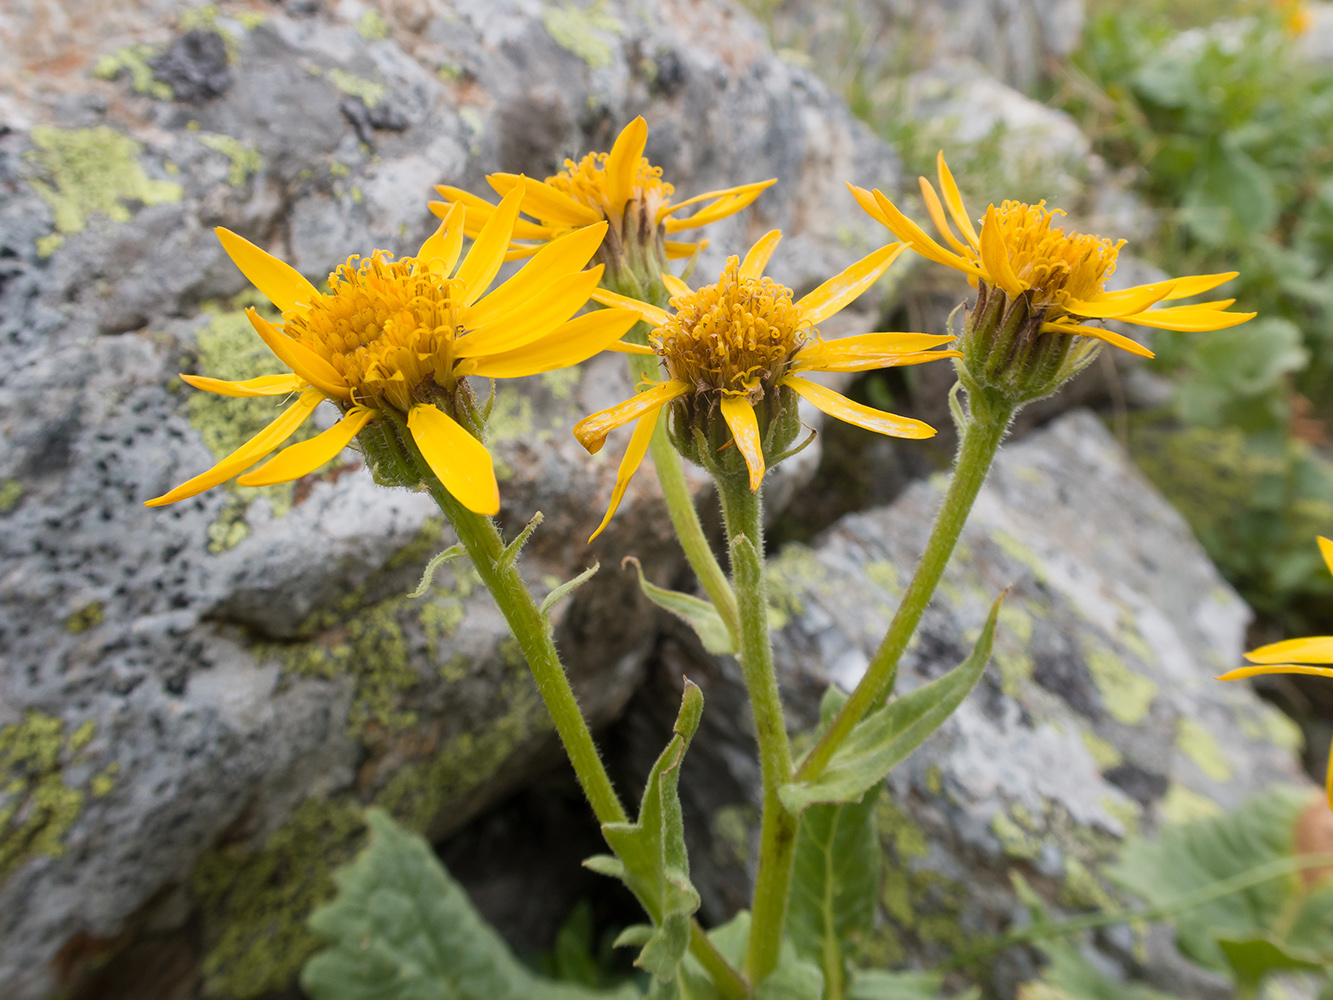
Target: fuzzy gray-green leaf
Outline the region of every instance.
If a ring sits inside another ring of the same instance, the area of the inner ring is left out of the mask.
[[[715,655],[736,653],[736,643],[719,614],[711,603],[694,596],[662,588],[647,581],[638,560],[628,556],[621,564],[631,563],[637,571],[640,588],[646,597],[655,604],[682,619],[694,629],[705,649]]]

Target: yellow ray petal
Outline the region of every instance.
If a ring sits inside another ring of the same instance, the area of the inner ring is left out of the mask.
[[[766,267],[783,235],[781,230],[775,229],[768,232],[755,243],[747,253],[740,267],[739,274],[744,277],[758,280],[763,274]]]
[[[1330,573],[1333,573],[1333,540],[1319,535],[1317,539],[1321,554]]]
[[[318,290],[294,268],[234,233],[222,227],[215,227],[215,232],[227,254],[252,284],[282,312],[287,312],[301,304],[310,305],[320,297]]]
[[[750,196],[742,208],[749,204],[762,192],[777,182],[776,177],[764,181],[748,183],[729,188],[706,192],[678,202],[667,203],[658,210],[655,221],[659,223],[682,208],[703,202],[737,197]]]
[[[879,210],[879,219],[887,228],[919,254],[929,259],[972,275],[977,274],[977,268],[963,257],[948,251],[933,240],[922,229],[900,212],[882,192],[876,190],[871,193]]]
[[[496,321],[510,314],[516,309],[528,307],[549,293],[553,284],[579,271],[598,250],[607,228],[607,223],[603,221],[567,234],[541,247],[516,274],[477,302],[467,313],[466,322],[469,328]]]
[[[919,184],[929,214],[937,229],[953,249],[961,255],[966,253],[966,247],[954,234],[950,226],[939,198],[933,187],[924,177],[919,177]]]
[[[1244,323],[1253,318],[1257,313],[1242,313],[1220,312],[1206,307],[1182,306],[1157,309],[1118,317],[1126,322],[1150,327],[1188,332],[1205,332],[1223,329]]]
[[[523,188],[516,188],[505,196],[479,232],[455,276],[467,289],[465,301],[469,306],[478,300],[487,290],[504,262],[504,257],[513,233],[523,195]]]
[[[648,346],[630,343],[620,340],[613,342],[605,348],[608,351],[616,353],[643,355],[653,355],[657,353]]]
[[[989,205],[984,219],[979,242],[979,254],[991,283],[1002,289],[1012,299],[1016,299],[1030,286],[1017,277],[1012,268],[1000,228],[998,213],[994,205]]]
[[[757,492],[766,470],[757,421],[753,407],[746,398],[738,396],[723,396],[720,405],[721,412],[732,434],[737,447],[746,462],[749,474],[749,484],[752,492]]]
[[[462,203],[465,209],[464,234],[474,239],[494,213],[496,206],[460,189],[440,185],[435,188],[447,197],[449,201],[430,201],[427,206],[436,217],[445,218],[453,203]],[[560,234],[558,229],[541,225],[519,217],[516,221],[510,238],[515,239],[546,241]]]
[[[1246,659],[1253,663],[1266,664],[1288,663],[1296,661],[1304,663],[1323,664],[1333,664],[1333,636],[1319,636],[1286,640],[1260,647],[1245,654]]]
[[[1052,323],[1042,323],[1041,331],[1083,336],[1099,340],[1136,355],[1147,358],[1156,357],[1152,351],[1132,339],[1103,328],[1071,323]]]
[[[630,122],[621,132],[614,143],[607,159],[606,170],[607,192],[613,219],[619,221],[623,215],[625,206],[632,194],[634,181],[645,146],[648,133],[646,121],[640,115]]]
[[[255,397],[284,395],[304,388],[307,383],[296,374],[282,374],[268,375],[242,381],[227,381],[201,376],[183,374],[179,376],[188,384],[198,389],[215,394],[232,397]]]
[[[1237,277],[1239,273],[1234,271],[1207,275],[1190,276],[1174,279],[1174,289],[1165,297],[1165,301],[1191,297],[1211,290]]]
[[[350,443],[371,418],[377,416],[377,412],[365,407],[355,406],[340,421],[311,439],[287,447],[257,469],[238,478],[237,485],[254,487],[288,482],[309,474],[334,458]]]
[[[596,454],[604,446],[607,435],[613,430],[637,418],[652,408],[662,406],[687,392],[689,388],[685,382],[669,380],[616,405],[584,418],[574,426],[573,434],[582,446],[591,454]]]
[[[802,311],[802,318],[814,326],[837,313],[871,286],[906,248],[904,243],[894,243],[881,248],[845,269],[819,286],[795,303]]]
[[[661,405],[651,409],[639,419],[618,469],[616,482],[606,514],[597,528],[588,539],[589,544],[604,530],[617,509],[633,476],[642,462],[648,449],[662,409]]]
[[[600,212],[571,198],[562,192],[538,180],[517,174],[495,173],[487,176],[487,181],[501,197],[520,185],[524,188],[522,212],[547,224],[575,227],[589,226],[603,220]]]
[[[943,195],[956,224],[975,249],[979,246],[979,237],[967,213],[958,187],[945,161],[942,150],[937,155],[937,170]]]
[[[654,327],[661,327],[669,321],[670,316],[664,309],[603,289],[598,289],[592,293],[591,298],[601,304],[608,306],[627,308],[637,311],[642,319]]]
[[[594,268],[562,277],[549,286],[544,296],[526,310],[518,310],[485,324],[478,325],[456,341],[455,356],[462,358],[475,358],[515,350],[549,333],[586,304],[590,294],[600,280],[604,265],[599,264]]]
[[[709,241],[705,239],[695,243],[678,242],[669,240],[665,241],[666,254],[669,260],[674,260],[688,258],[694,256],[708,245]]]
[[[435,232],[422,245],[416,256],[420,259],[427,261],[439,260],[443,263],[442,272],[446,276],[452,273],[460,254],[463,240],[466,209],[461,203],[455,202]]]
[[[434,406],[422,404],[414,406],[408,412],[408,428],[417,446],[431,469],[451,495],[467,509],[479,514],[491,516],[498,513],[500,504],[498,487],[491,456],[485,446],[448,415]]]
[[[758,192],[752,194],[728,196],[710,204],[700,211],[685,218],[668,217],[665,221],[664,226],[665,232],[670,233],[706,226],[738,213],[752,203]]]
[[[806,371],[843,372],[857,372],[915,365],[948,358],[961,357],[961,352],[954,350],[899,351],[849,350],[836,350],[828,353],[804,352],[797,356],[791,370],[793,374]]]
[[[327,395],[350,400],[350,392],[345,380],[330,363],[309,348],[279,330],[262,317],[252,308],[247,308],[246,315],[256,332],[275,355],[305,381]]]
[[[872,192],[849,183],[845,184],[861,208],[874,219],[892,230],[889,219],[880,207]]]
[[[1333,668],[1285,663],[1277,663],[1270,665],[1244,667],[1238,668],[1218,676],[1217,680],[1229,681],[1248,678],[1256,676],[1278,674],[1298,674],[1324,677],[1333,679]]]
[[[691,290],[686,282],[672,274],[668,272],[661,272],[661,279],[670,296],[687,296],[691,294]]]
[[[544,337],[515,350],[483,357],[467,370],[467,374],[493,378],[511,378],[532,375],[577,364],[615,344],[639,319],[637,312],[621,309],[603,309],[580,316],[563,324]]]
[[[1062,302],[1061,306],[1069,313],[1086,318],[1119,319],[1130,314],[1142,312],[1169,295],[1174,283],[1169,281],[1140,286],[1115,292],[1104,293],[1091,300],[1081,300],[1071,297]],[[1176,307],[1190,310],[1196,306]]]
[[[839,419],[878,433],[901,438],[922,439],[935,436],[936,430],[923,422],[863,406],[830,389],[805,379],[794,376],[786,376],[780,382],[789,386],[818,409]]]
[[[305,389],[298,400],[284,411],[267,426],[209,470],[181,484],[165,494],[145,502],[146,506],[157,507],[187,499],[224,482],[250,466],[293,434],[325,397],[316,388]]]

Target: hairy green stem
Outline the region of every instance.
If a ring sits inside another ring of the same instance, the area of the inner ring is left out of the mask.
[[[738,636],[740,629],[736,598],[704,532],[685,476],[682,458],[668,438],[666,424],[670,415],[663,413],[650,442],[650,450],[666,504],[677,537],[693,571],[732,636]],[[645,377],[661,376],[657,358],[645,355],[626,355],[632,379],[636,384]],[[641,321],[624,338],[631,343],[646,343],[649,325]]]
[[[1321,853],[1281,858],[1211,884],[1172,901],[1135,911],[1103,911],[1059,922],[1043,921],[1010,932],[958,953],[944,962],[941,968],[945,970],[957,969],[1012,946],[1059,937],[1115,925],[1159,921],[1197,908],[1214,901],[1311,868],[1325,868],[1333,866],[1333,854]]]
[[[611,782],[554,645],[549,619],[541,612],[517,569],[516,561],[502,561],[505,544],[493,520],[466,509],[444,488],[414,445],[410,447],[416,470],[454,529],[484,584],[493,596],[522,651],[579,782],[600,824],[627,822],[628,818]],[[725,1000],[741,1000],[748,995],[748,987],[704,933],[696,919],[691,926],[691,951],[711,976]]]
[[[833,755],[859,721],[884,700],[893,690],[901,657],[935,591],[1013,415],[1014,407],[980,393],[968,395],[970,416],[963,430],[953,476],[935,521],[925,549],[902,600],[879,647],[860,682],[797,772],[797,780],[813,780],[820,775]]]
[[[740,614],[739,655],[753,712],[762,773],[763,799],[759,859],[751,911],[751,931],[743,971],[756,986],[776,967],[783,934],[794,861],[798,819],[782,806],[777,791],[792,778],[792,756],[773,662],[767,610],[761,492],[751,492],[745,476],[717,478],[731,554],[734,586]]]

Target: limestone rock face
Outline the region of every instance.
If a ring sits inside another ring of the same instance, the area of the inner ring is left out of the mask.
[[[955,715],[891,776],[878,810],[886,867],[879,926],[866,952],[879,961],[936,962],[980,932],[996,932],[1022,910],[1008,881],[1011,868],[1020,871],[1057,906],[1087,907],[1111,897],[1098,872],[1127,833],[1214,814],[1278,783],[1306,784],[1297,765],[1298,731],[1247,687],[1216,682],[1213,676],[1239,662],[1250,611],[1220,578],[1177,513],[1148,485],[1094,415],[1078,410],[1002,451],[938,592],[901,664],[898,690],[911,690],[964,660],[995,597],[1009,586],[989,670]],[[860,679],[914,568],[942,494],[940,484],[921,481],[891,505],[844,517],[810,547],[791,546],[772,557],[771,595],[783,619],[774,650],[794,728],[808,730],[816,723],[819,698],[831,682],[848,689]],[[712,890],[704,906],[718,920],[747,899],[759,789],[746,706],[742,680],[734,661],[706,659],[686,640],[666,651],[621,729],[634,733],[635,757],[662,743],[683,672],[702,686],[707,708],[681,777],[696,885]],[[1145,975],[1162,987],[1200,996],[1216,985],[1176,955],[1165,939],[1151,938]],[[1132,935],[1103,935],[1099,946],[1125,969],[1136,968]],[[1000,996],[1033,973],[1020,953],[995,969]]]
[[[251,6],[16,0],[0,16],[0,737],[0,977],[12,1000],[102,989],[92,970],[147,937],[187,944],[163,991],[202,975],[210,996],[246,997],[285,987],[312,945],[303,916],[332,890],[328,872],[360,842],[359,806],[375,801],[436,836],[454,828],[557,753],[542,706],[490,600],[460,562],[443,567],[425,598],[407,600],[427,558],[451,542],[426,497],[376,488],[351,451],[331,469],[284,488],[216,490],[162,510],[141,503],[205,468],[272,419],[264,401],[209,398],[180,384],[177,371],[240,379],[274,369],[240,312],[254,297],[209,230],[221,224],[269,248],[317,280],[354,252],[412,252],[436,225],[425,204],[442,181],[485,193],[484,174],[500,169],[545,176],[590,148],[604,149],[635,113],[649,118],[649,155],[683,195],[770,176],[780,181],[751,212],[712,229],[701,276],[773,226],[789,231],[771,273],[802,291],[885,241],[853,204],[843,181],[895,189],[898,163],[809,72],[775,58],[758,26],[724,2],[548,4],[532,0],[475,0]],[[658,575],[677,571],[651,469],[644,470],[600,545],[584,547],[610,493],[620,446],[589,460],[568,434],[573,421],[632,392],[619,357],[498,389],[491,440],[501,468],[505,529],[511,536],[539,509],[547,518],[525,552],[525,571],[543,588],[632,546]],[[614,718],[637,682],[652,620],[617,575],[606,573],[557,610],[557,629],[586,710],[596,725]],[[869,329],[875,310],[871,296],[847,328]]]

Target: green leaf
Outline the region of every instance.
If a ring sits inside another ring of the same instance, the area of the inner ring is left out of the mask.
[[[754,991],[751,1000],[821,1000],[824,994],[824,978],[817,965],[801,957],[788,937],[782,944],[777,967]],[[727,961],[735,968],[742,967],[747,947],[751,923],[749,912],[742,910],[728,923],[709,932],[708,937]],[[715,993],[690,995],[694,1000],[713,1000]],[[692,956],[685,965],[697,968]]]
[[[428,563],[416,589],[407,595],[410,600],[423,596],[430,589],[436,570],[443,564],[466,554],[464,547],[460,544],[455,544],[437,554]]]
[[[799,955],[822,968],[826,980],[844,981],[845,956],[853,949],[859,937],[872,929],[877,901],[881,853],[875,825],[874,803],[880,786],[874,786],[856,803],[815,805],[802,812],[797,842],[787,931]]]
[[[970,656],[947,674],[900,697],[863,719],[833,756],[823,773],[812,781],[787,784],[779,790],[780,800],[789,811],[796,813],[816,803],[838,803],[859,801],[864,793],[883,779],[891,769],[908,756],[954,712],[981,677],[990,656],[998,614],[1004,594],[994,604]]]
[[[1165,905],[1216,883],[1293,856],[1295,823],[1312,798],[1306,790],[1284,789],[1257,796],[1229,815],[1166,828],[1157,841],[1135,838],[1126,843],[1120,861],[1107,872],[1118,884],[1156,905]],[[1181,913],[1175,919],[1177,944],[1185,955],[1207,967],[1253,983],[1269,971],[1296,967],[1293,963],[1333,964],[1333,887],[1308,890],[1298,876],[1274,879]]]
[[[386,812],[372,808],[366,817],[371,830],[370,842],[359,857],[333,875],[339,896],[310,915],[310,927],[329,945],[306,963],[301,976],[302,987],[315,1000],[607,1000],[634,1000],[639,994],[630,986],[607,992],[555,982],[537,976],[518,962],[496,932],[487,925],[423,839],[400,828]]]
[[[604,874],[614,874],[630,888],[653,921],[653,932],[644,942],[636,963],[666,984],[678,978],[680,963],[689,948],[690,918],[700,905],[699,895],[690,882],[680,802],[677,793],[681,762],[700,721],[703,705],[702,692],[687,679],[673,737],[654,765],[645,787],[637,822],[603,824],[602,831],[617,858],[599,855],[584,862],[589,868]]]
[[[710,602],[694,596],[658,587],[646,580],[638,559],[631,556],[622,560],[622,568],[627,564],[632,564],[637,572],[640,587],[645,596],[653,603],[679,617],[693,628],[708,652],[717,655],[737,653],[736,643],[717,611]]]
[[[940,973],[902,972],[891,972],[875,969],[853,971],[845,1000],[938,1000],[944,976]]]
[[[539,609],[542,614],[546,614],[555,604],[577,588],[592,578],[600,570],[600,562],[594,562],[593,566],[572,579],[554,587],[542,602]]]

